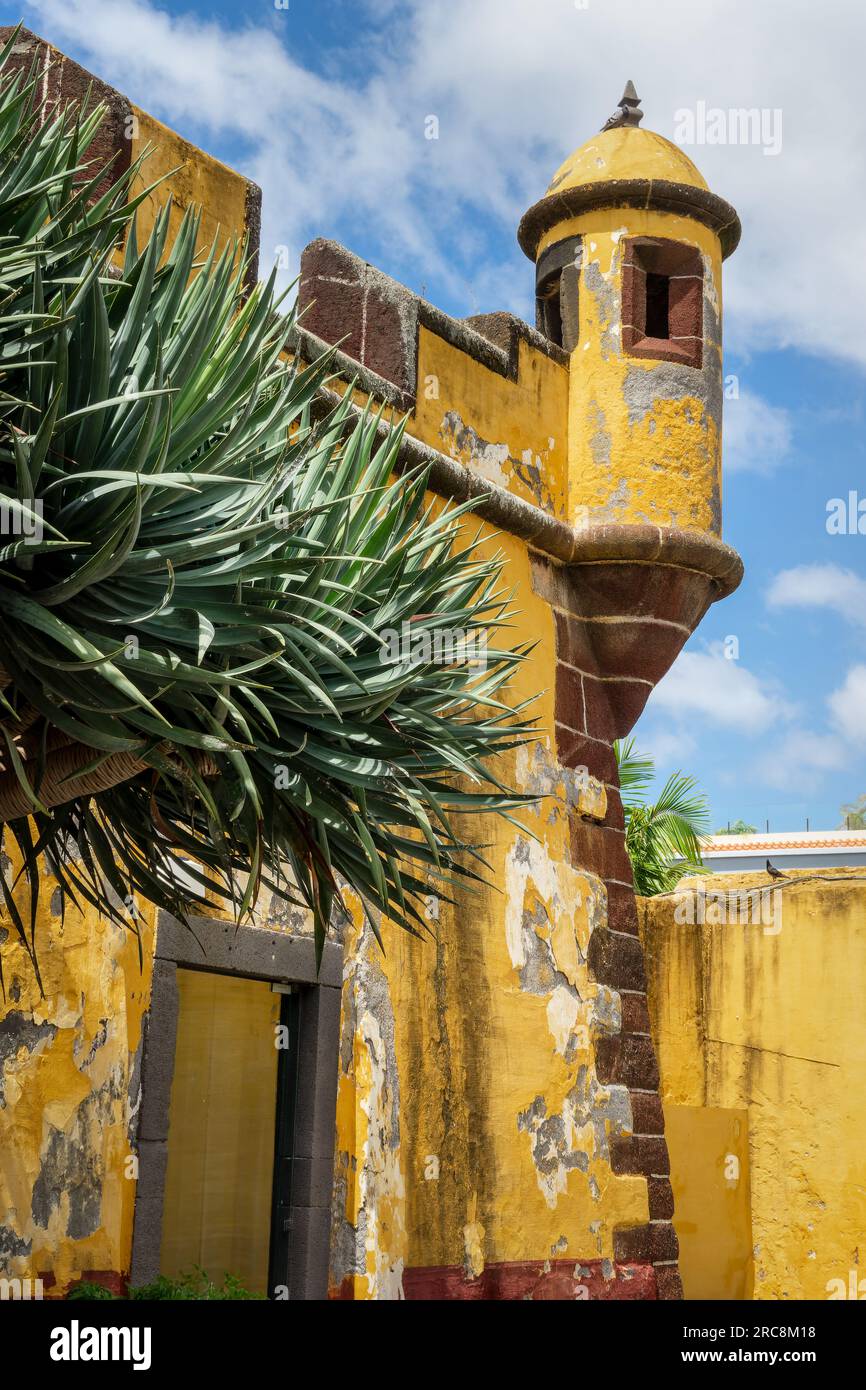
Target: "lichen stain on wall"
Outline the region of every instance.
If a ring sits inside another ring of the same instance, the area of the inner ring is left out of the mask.
[[[141,1024],[149,993],[153,934],[153,917],[145,907],[139,918],[143,963],[133,933],[69,906],[61,926],[55,882],[45,875],[34,939],[45,992],[43,998],[23,945],[8,924],[0,930],[5,996],[0,1008],[0,1273],[21,1278],[54,1275],[45,1292],[62,1293],[84,1270],[119,1276],[128,1268],[135,1186],[130,1136],[138,1106]],[[3,869],[12,883],[18,867],[4,855]],[[15,897],[23,914],[26,906],[19,886]]]

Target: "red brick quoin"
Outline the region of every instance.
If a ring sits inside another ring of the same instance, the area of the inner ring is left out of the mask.
[[[558,759],[565,768],[583,769],[606,785],[608,805],[602,825],[571,811],[571,863],[600,877],[608,893],[607,927],[595,931],[590,940],[588,963],[595,979],[619,992],[622,1003],[621,1033],[598,1041],[596,1070],[601,1083],[625,1086],[630,1094],[634,1133],[611,1142],[611,1162],[615,1173],[641,1175],[647,1179],[649,1223],[614,1232],[616,1266],[651,1266],[659,1299],[682,1298],[669,1163],[659,1091],[659,1071],[649,1023],[643,953],[639,937],[631,867],[625,845],[624,821],[613,742],[629,733],[656,683],[668,669],[714,597],[711,579],[683,567],[610,561],[576,565],[556,571],[537,562],[534,583],[555,609],[557,647],[555,709]]]

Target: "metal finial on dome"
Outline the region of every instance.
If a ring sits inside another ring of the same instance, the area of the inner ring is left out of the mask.
[[[637,127],[643,118],[643,113],[640,108],[640,99],[637,95],[636,90],[632,81],[628,81],[616,112],[609,117],[602,128],[603,131],[621,127]]]

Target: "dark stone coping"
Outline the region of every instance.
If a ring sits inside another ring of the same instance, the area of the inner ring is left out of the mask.
[[[645,208],[691,217],[705,225],[718,235],[725,259],[737,248],[741,234],[741,223],[735,208],[724,199],[708,190],[669,180],[632,178],[582,184],[544,197],[525,213],[518,230],[519,244],[529,259],[535,261],[540,240],[547,231],[569,218],[591,211],[620,207]]]
[[[410,415],[414,409],[415,397],[340,350],[339,344],[333,345],[304,328],[299,322],[285,344],[287,351],[297,354],[305,364],[311,364],[327,354],[334,367],[334,377],[343,381],[354,382],[358,388],[393,409]],[[321,394],[328,402],[329,409],[337,403],[338,398],[336,393],[326,391]]]
[[[715,600],[728,596],[739,586],[745,569],[738,553],[712,534],[701,531],[644,524],[604,523],[575,528],[516,496],[412,436],[404,435],[398,458],[398,467],[405,471],[428,468],[430,489],[457,502],[478,499],[477,514],[498,528],[524,540],[532,548],[565,565],[620,562],[669,565],[694,570],[712,579],[716,587]],[[346,359],[358,387],[375,397],[379,396],[381,379]],[[322,411],[336,408],[342,397],[325,387],[319,395]],[[389,427],[381,421],[378,430],[384,435]]]
[[[519,340],[523,339],[531,347],[567,369],[570,359],[570,354],[518,317],[505,311],[456,319],[426,301],[418,299],[418,324],[490,369],[512,380],[517,380]],[[501,332],[496,331],[497,322],[501,327]]]

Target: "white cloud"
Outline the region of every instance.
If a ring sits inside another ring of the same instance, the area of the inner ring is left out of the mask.
[[[730,471],[768,473],[783,461],[790,448],[792,432],[789,411],[773,405],[748,390],[741,390],[738,398],[726,400],[724,415],[724,459],[726,468]]]
[[[852,624],[866,625],[866,581],[854,572],[832,564],[799,565],[781,572],[773,579],[766,595],[767,604],[772,608],[796,607],[826,609],[836,612]]]
[[[251,153],[239,164],[263,189],[261,268],[269,271],[279,247],[288,246],[294,258],[287,279],[295,277],[300,248],[315,236],[326,234],[343,215],[366,221],[386,240],[398,241],[407,258],[447,278],[448,266],[413,202],[422,118],[412,128],[372,55],[357,41],[359,80],[356,88],[309,71],[293,57],[283,40],[292,32],[290,14],[272,14],[271,22],[235,27],[190,13],[173,15],[143,0],[31,0],[27,21],[53,42],[79,44],[86,62],[102,77],[185,134],[204,131],[199,140],[211,148],[220,140],[239,140]]]
[[[178,127],[238,138],[252,151],[244,170],[264,183],[264,252],[281,243],[294,247],[346,224],[373,230],[392,270],[436,283],[473,308],[465,282],[484,272],[462,231],[477,213],[490,212],[510,238],[521,213],[541,195],[562,157],[601,126],[630,75],[642,96],[648,127],[673,137],[677,111],[706,106],[782,111],[782,151],[769,157],[759,145],[702,145],[688,149],[712,187],[739,207],[746,233],[726,275],[727,341],[737,347],[791,347],[866,363],[866,279],[852,247],[852,229],[866,222],[866,182],[855,177],[866,141],[866,107],[860,98],[866,8],[849,0],[762,0],[670,0],[662,7],[631,0],[579,8],[570,0],[405,0],[384,42],[368,32],[370,9],[346,5],[346,38],[356,62],[351,85],[306,71],[290,54],[292,11],[241,27],[192,16],[174,17],[145,0],[33,0],[26,7],[28,22],[59,44],[71,43],[99,74]],[[512,292],[524,313],[529,312],[532,274],[516,248],[510,263]],[[424,140],[424,117],[434,112],[440,119],[440,140]],[[763,414],[763,439],[779,439],[780,420]],[[388,0],[376,0],[374,15],[388,14]]]
[[[643,754],[652,758],[657,772],[667,771],[668,769],[685,767],[696,752],[698,747],[696,738],[685,729],[650,729],[638,737],[638,750]]]
[[[826,774],[841,771],[850,766],[852,752],[843,739],[832,733],[820,733],[804,728],[791,729],[775,746],[759,757],[752,770],[762,780],[772,787],[791,792],[813,791],[821,785]]]
[[[858,664],[850,669],[842,685],[828,696],[829,726],[823,732],[796,725],[761,753],[751,767],[751,772],[769,786],[788,792],[813,792],[821,786],[828,774],[850,771],[866,748],[866,665]]]
[[[749,735],[758,734],[773,726],[781,718],[788,718],[793,712],[791,705],[770,683],[760,679],[738,662],[726,658],[721,644],[714,644],[705,652],[686,651],[682,653],[650,697],[649,708],[657,714],[663,711],[686,720],[699,717],[719,726]]]
[[[860,749],[866,748],[866,665],[859,664],[850,668],[842,685],[828,697],[831,719],[841,735],[853,746]]]

